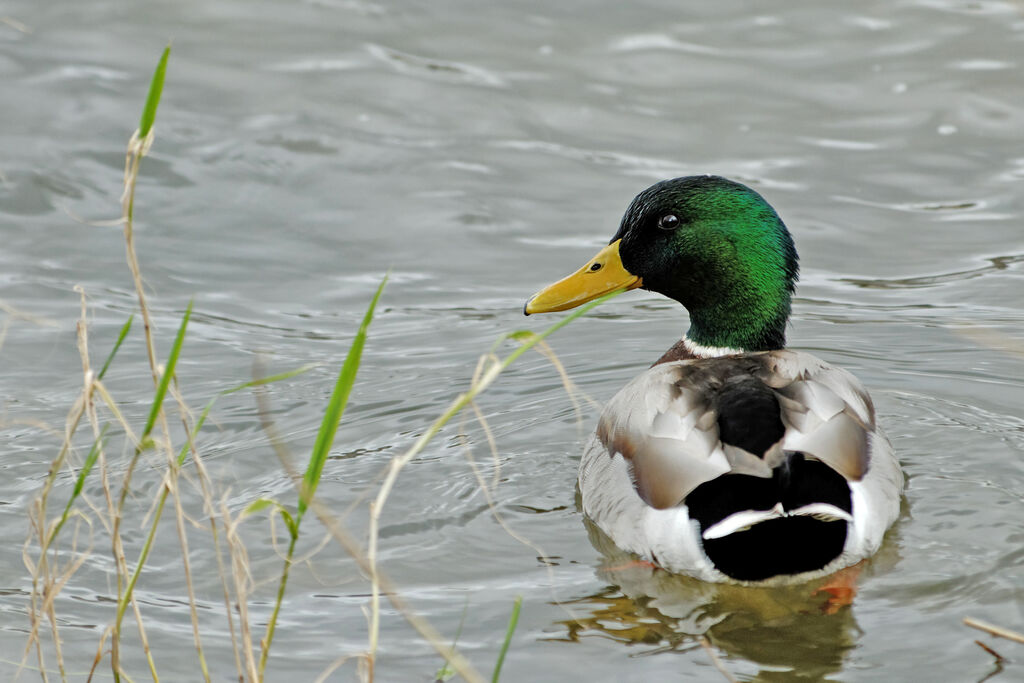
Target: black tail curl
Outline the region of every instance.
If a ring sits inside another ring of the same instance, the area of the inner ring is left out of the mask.
[[[757,581],[780,575],[792,575],[821,569],[841,554],[847,538],[848,524],[845,520],[824,520],[810,516],[798,515],[767,520],[723,537],[703,540],[704,550],[715,567],[736,580]],[[688,495],[685,501],[691,518],[696,519],[702,532],[736,512],[770,510],[780,503],[785,511],[791,511],[812,503],[826,503],[852,514],[850,489],[845,479],[822,462],[806,458],[802,452],[787,452],[785,461],[774,469],[771,479],[737,474],[728,474],[701,485]]]

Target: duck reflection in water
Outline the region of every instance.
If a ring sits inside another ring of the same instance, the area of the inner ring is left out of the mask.
[[[861,564],[838,573],[807,582],[780,586],[756,586],[712,583],[666,572],[618,548],[596,525],[585,519],[590,541],[604,555],[596,574],[609,585],[597,593],[564,603],[578,618],[559,622],[566,630],[563,640],[575,642],[592,637],[604,637],[638,648],[637,656],[648,656],[669,652],[679,653],[701,648],[700,637],[704,637],[725,655],[724,666],[738,675],[750,666],[733,664],[729,660],[745,660],[759,669],[753,681],[817,681],[841,671],[847,654],[856,646],[860,631],[852,610],[853,591],[847,589],[863,572],[895,562],[895,546],[889,545],[871,561],[871,569]]]

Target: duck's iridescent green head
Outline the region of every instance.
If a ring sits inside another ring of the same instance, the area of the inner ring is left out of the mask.
[[[664,294],[682,303],[690,313],[691,327],[686,336],[700,345],[753,351],[782,348],[794,284],[798,276],[797,255],[790,234],[774,210],[758,193],[739,183],[715,176],[693,176],[662,181],[641,192],[632,202],[610,244],[577,273],[535,295],[526,306],[527,313],[566,309],[619,287],[641,287]]]

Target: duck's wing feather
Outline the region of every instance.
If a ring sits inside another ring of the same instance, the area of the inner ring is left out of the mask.
[[[766,369],[760,377],[765,382],[789,382],[776,388],[786,432],[782,445],[785,450],[798,451],[822,461],[844,476],[849,481],[859,481],[867,472],[870,462],[868,435],[876,430],[875,412],[872,400],[858,380],[846,370],[830,365],[807,353],[785,350],[765,353]]]
[[[606,406],[598,423],[597,435],[610,457],[621,456],[629,463],[634,486],[642,499],[655,508],[666,508],[677,504],[685,494],[701,483],[730,471],[730,466],[720,442],[716,417],[707,399],[704,387],[679,381],[687,374],[680,363],[665,363],[651,368],[621,389]]]
[[[657,365],[632,381],[608,403],[599,421],[597,435],[611,458],[619,455],[628,461],[635,490],[650,506],[661,509],[677,505],[697,486],[727,473],[771,477],[773,468],[785,459],[785,451],[798,451],[823,462],[850,481],[859,481],[870,467],[869,434],[875,431],[875,412],[870,397],[853,375],[806,353],[782,350],[730,357],[677,361]],[[736,436],[748,424],[759,433]]]

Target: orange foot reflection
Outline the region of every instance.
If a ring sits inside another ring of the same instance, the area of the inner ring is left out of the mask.
[[[825,583],[816,589],[813,594],[815,595],[822,592],[828,593],[829,597],[822,607],[822,612],[826,614],[836,614],[841,608],[851,605],[857,592],[857,581],[863,569],[863,562],[843,569],[829,576]]]
[[[604,571],[613,572],[623,571],[633,569],[657,569],[659,566],[649,561],[637,559],[610,567],[604,568]]]

